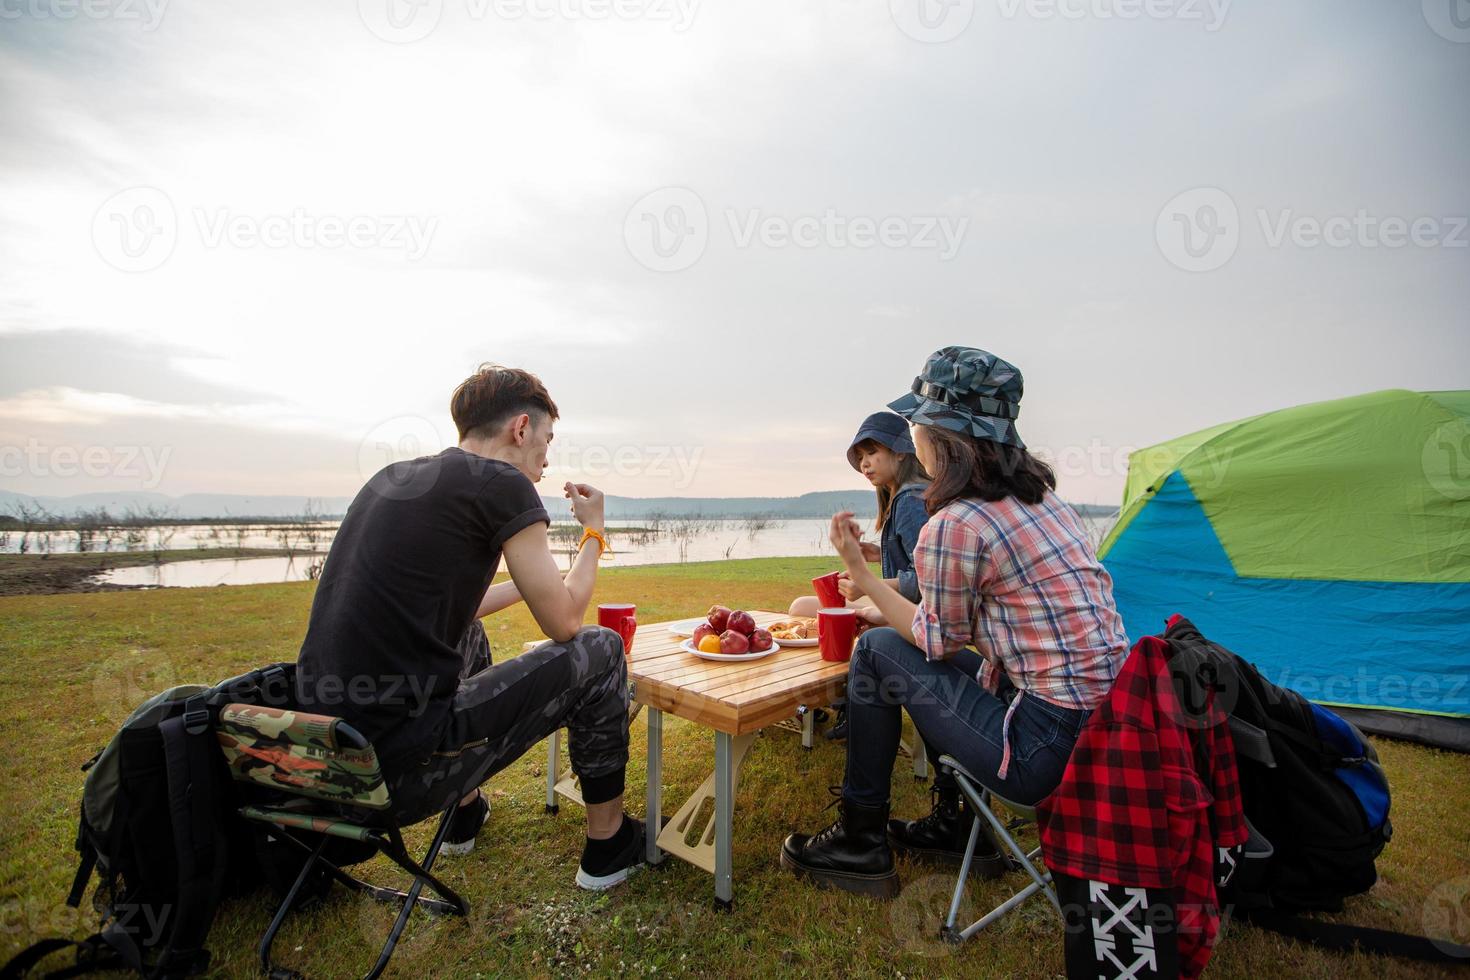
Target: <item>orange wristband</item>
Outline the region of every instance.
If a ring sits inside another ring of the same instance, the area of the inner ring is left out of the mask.
[[[611,549],[605,536],[602,532],[597,531],[590,528],[584,528],[584,533],[578,545],[578,551],[590,539],[596,540],[599,544],[599,558],[606,553],[611,553]]]

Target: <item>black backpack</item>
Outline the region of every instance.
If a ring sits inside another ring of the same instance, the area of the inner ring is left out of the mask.
[[[1376,859],[1392,836],[1389,783],[1373,747],[1353,724],[1293,691],[1268,682],[1250,663],[1204,637],[1190,621],[1175,615],[1163,636],[1171,646],[1170,668],[1186,708],[1214,703],[1228,712],[1250,841],[1219,855],[1220,904],[1250,922],[1328,948],[1362,950],[1440,962],[1466,962],[1470,948],[1389,931],[1327,923],[1300,917],[1300,911],[1342,911],[1344,898],[1365,892],[1377,881]]]
[[[237,807],[270,791],[245,789],[230,776],[214,732],[221,706],[231,702],[290,707],[295,664],[279,664],[253,671],[211,687],[184,685],[157,694],[135,709],[108,745],[82,767],[86,774],[76,846],[81,858],[66,904],[78,908],[95,870],[97,884],[92,901],[102,918],[100,931],[84,940],[45,939],[22,951],[0,970],[0,980],[20,977],[52,953],[75,946],[76,963],[46,975],[57,979],[105,969],[129,969],[149,978],[172,980],[204,972],[211,959],[205,943],[219,905],[227,895],[243,894],[265,882],[275,885],[292,880],[300,865],[299,855],[238,815]],[[330,886],[330,879],[318,879],[305,890],[319,894]],[[338,865],[369,857],[338,853]]]

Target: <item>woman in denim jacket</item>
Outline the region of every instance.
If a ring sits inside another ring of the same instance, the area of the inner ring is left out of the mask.
[[[878,510],[876,525],[881,544],[862,542],[864,561],[881,563],[883,581],[912,602],[919,602],[919,588],[912,558],[919,534],[928,517],[922,496],[929,480],[915,453],[907,422],[894,412],[878,412],[865,419],[847,450],[848,462],[876,488]],[[852,605],[869,605],[873,603],[844,571],[839,580],[839,589]],[[816,617],[820,604],[816,596],[803,596],[792,602],[789,612],[794,616]],[[824,737],[838,741],[846,738],[845,701],[834,705],[839,714],[836,723]]]

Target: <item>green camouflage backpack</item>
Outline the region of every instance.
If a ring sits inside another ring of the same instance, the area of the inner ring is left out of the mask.
[[[215,733],[220,707],[228,702],[289,705],[294,664],[278,664],[236,677],[215,686],[183,685],[159,693],[137,707],[105,748],[83,766],[86,776],[76,846],[82,858],[66,903],[77,908],[95,869],[98,880],[92,903],[102,916],[100,931],[86,940],[46,939],[23,951],[0,971],[0,980],[20,976],[53,952],[76,946],[76,965],[59,972],[66,977],[89,971],[125,968],[153,978],[185,977],[205,971],[211,957],[204,944],[227,884],[231,893],[260,883],[263,872],[254,832],[236,812],[241,801]]]

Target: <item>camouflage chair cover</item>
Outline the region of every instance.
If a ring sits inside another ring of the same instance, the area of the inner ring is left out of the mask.
[[[339,804],[381,810],[389,805],[389,794],[373,747],[339,718],[263,706],[227,704],[220,714],[217,736],[234,778],[285,792]]]
[[[271,944],[304,881],[317,865],[323,866],[335,881],[380,900],[401,903],[401,910],[374,967],[365,976],[366,980],[377,977],[386,966],[412,910],[419,905],[433,912],[468,915],[468,904],[430,872],[445,837],[454,807],[446,809],[425,859],[419,864],[406,852],[399,829],[390,823],[370,825],[346,818],[338,807],[358,812],[386,810],[391,800],[373,746],[341,718],[277,708],[234,703],[223,705],[215,732],[234,780],[270,789],[288,797],[282,805],[245,805],[238,810],[243,818],[269,824],[282,836],[309,856],[258,947],[262,966],[269,976],[291,974],[270,962]],[[371,843],[414,878],[408,892],[372,885],[345,873],[322,854],[329,835]],[[297,837],[293,831],[321,835],[315,848]],[[424,885],[442,896],[442,900],[419,895]]]

